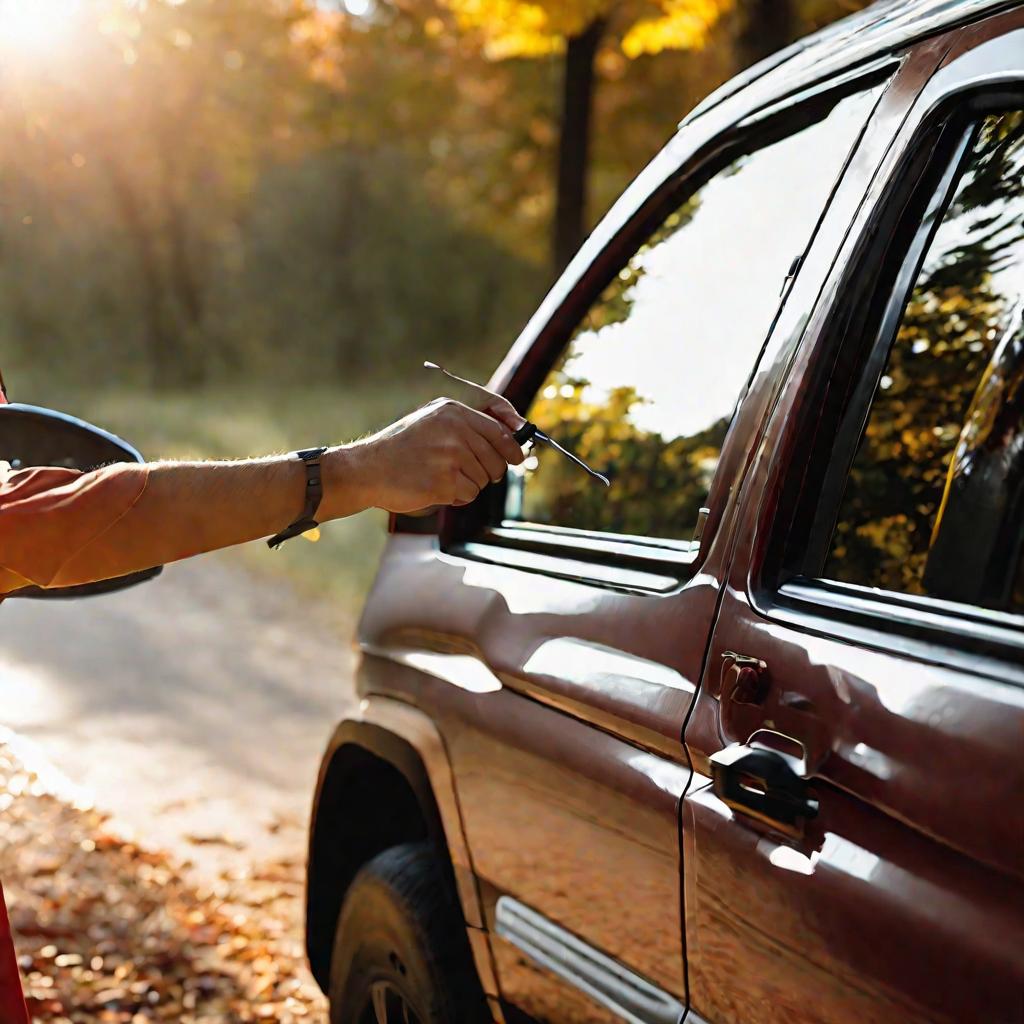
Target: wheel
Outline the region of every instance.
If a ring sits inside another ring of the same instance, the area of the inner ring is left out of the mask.
[[[332,955],[329,991],[331,1024],[484,1024],[491,1019],[472,961],[461,910],[438,855],[429,842],[416,842],[389,848],[367,863],[355,878],[345,898],[339,918]]]

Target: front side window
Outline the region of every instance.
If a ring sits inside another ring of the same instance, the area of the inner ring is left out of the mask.
[[[610,489],[603,488],[556,454],[538,445],[522,472],[510,478],[506,520],[654,538],[688,539],[707,499],[733,412],[779,309],[790,269],[806,249],[836,180],[877,98],[878,89],[845,97],[815,124],[733,161],[672,211],[585,314],[529,411],[529,418],[612,480]]]
[[[976,126],[951,199],[925,255],[877,388],[842,502],[825,572],[828,578],[899,592],[955,600],[1003,610],[1024,611],[1024,567],[1020,563],[1024,521],[1024,344],[1024,111],[988,116]]]

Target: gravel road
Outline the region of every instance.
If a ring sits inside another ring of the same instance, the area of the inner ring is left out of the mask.
[[[0,723],[35,743],[40,753],[80,787],[126,831],[195,863],[199,871],[243,868],[261,860],[303,857],[309,808],[320,757],[333,726],[353,703],[352,623],[332,615],[327,608],[299,600],[287,585],[272,585],[221,555],[169,567],[158,580],[122,593],[76,601],[9,600],[0,609]]]

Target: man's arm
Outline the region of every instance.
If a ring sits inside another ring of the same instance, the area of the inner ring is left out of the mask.
[[[148,479],[135,503],[81,547],[63,552],[55,575],[41,582],[49,586],[70,586],[110,578],[271,535],[293,521],[303,510],[306,470],[295,457],[279,456],[234,462],[159,463],[146,467],[125,466],[123,472],[148,473]],[[471,502],[488,482],[500,480],[509,464],[518,464],[524,457],[511,432],[524,422],[507,402],[496,398],[484,413],[444,399],[433,402],[366,440],[330,449],[321,459],[324,494],[317,519],[323,522],[375,507],[403,513],[435,505],[462,505]],[[31,580],[22,568],[10,566]]]

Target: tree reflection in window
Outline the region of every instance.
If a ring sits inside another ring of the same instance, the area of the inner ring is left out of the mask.
[[[989,117],[980,124],[954,196],[928,250],[874,398],[867,426],[851,471],[825,572],[828,577],[895,591],[943,597],[997,607],[1022,606],[1019,581],[1013,598],[1015,569],[1020,553],[1021,478],[1024,471],[1024,439],[1020,419],[1024,364],[1020,333],[1020,301],[1024,291],[1024,113],[1018,111]]]
[[[674,210],[589,309],[528,412],[530,419],[613,481],[605,490],[557,454],[539,445],[524,471],[511,477],[506,517],[537,523],[664,539],[689,539],[707,498],[734,408],[773,321],[790,265],[804,252],[838,174],[879,93],[882,87],[844,98],[820,120],[775,143],[735,160]]]

